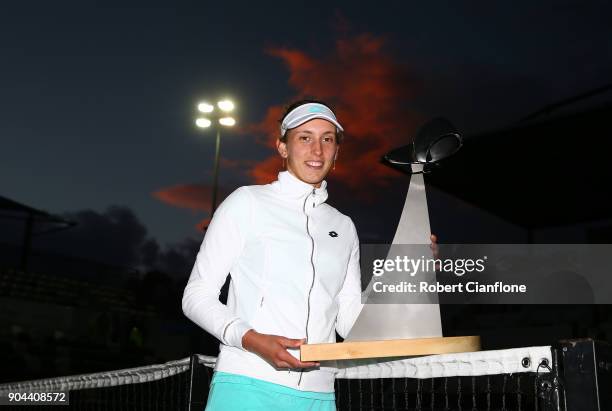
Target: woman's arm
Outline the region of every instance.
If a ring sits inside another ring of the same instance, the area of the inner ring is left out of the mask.
[[[250,220],[250,198],[245,189],[238,189],[231,194],[219,207],[211,220],[183,295],[182,304],[183,311],[189,319],[227,345],[242,348],[242,337],[251,327],[241,319],[232,313],[230,309],[219,301],[220,290],[232,268],[244,248],[246,235]]]

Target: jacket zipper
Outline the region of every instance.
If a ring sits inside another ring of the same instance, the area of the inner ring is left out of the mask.
[[[308,294],[307,301],[307,314],[305,331],[306,335],[306,343],[308,343],[308,325],[310,314],[310,298],[312,290],[314,286],[315,278],[314,251],[314,239],[311,234],[309,228],[309,217],[306,211],[306,205],[308,200],[308,196],[304,202],[303,210],[306,217],[306,231],[311,241],[311,252],[310,259],[312,270],[312,279]],[[315,188],[312,192],[313,200],[312,206],[314,210],[315,204],[314,197],[316,194]],[[303,369],[302,369],[299,376],[298,385],[300,385],[303,373]]]

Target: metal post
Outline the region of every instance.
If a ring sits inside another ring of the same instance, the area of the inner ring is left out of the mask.
[[[188,411],[201,411],[205,408],[207,400],[210,382],[205,366],[199,363],[197,355],[192,355],[190,359],[189,381],[188,398]]]
[[[582,339],[566,340],[560,342],[558,350],[563,363],[562,375],[564,386],[564,403],[566,411],[584,411],[588,410],[598,411],[611,410],[612,404],[612,365],[612,344],[586,338]]]
[[[216,144],[214,164],[213,185],[212,201],[211,212],[211,218],[214,213],[216,209],[217,203],[218,179],[219,158],[220,150],[220,143],[221,135],[220,130],[221,129],[217,128],[216,140]]]

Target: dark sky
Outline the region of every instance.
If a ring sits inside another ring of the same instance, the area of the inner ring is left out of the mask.
[[[269,146],[280,108],[294,98],[312,94],[334,103],[349,135],[341,152],[339,169],[330,186],[330,198],[359,220],[357,226],[368,227],[368,213],[379,214],[388,205],[378,197],[399,181],[398,175],[375,162],[382,152],[404,143],[425,119],[444,114],[467,134],[506,126],[544,105],[611,82],[612,46],[611,3],[602,1],[442,2],[295,3],[171,2],[22,1],[3,5],[0,14],[0,41],[2,53],[0,93],[0,195],[54,213],[75,216],[87,209],[110,218],[109,207],[117,205],[131,210],[146,232],[139,235],[156,239],[161,245],[202,238],[194,226],[208,216],[214,144],[213,132],[201,132],[192,125],[198,100],[232,96],[238,106],[239,129],[223,134],[220,182],[226,190],[269,179],[280,166]]]

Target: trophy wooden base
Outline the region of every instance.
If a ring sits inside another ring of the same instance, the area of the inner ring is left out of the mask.
[[[315,361],[387,357],[414,356],[440,354],[477,351],[481,350],[480,336],[461,336],[459,337],[445,337],[414,339],[404,339],[369,341],[360,341],[336,343],[310,344],[302,345],[300,349],[300,361]]]

